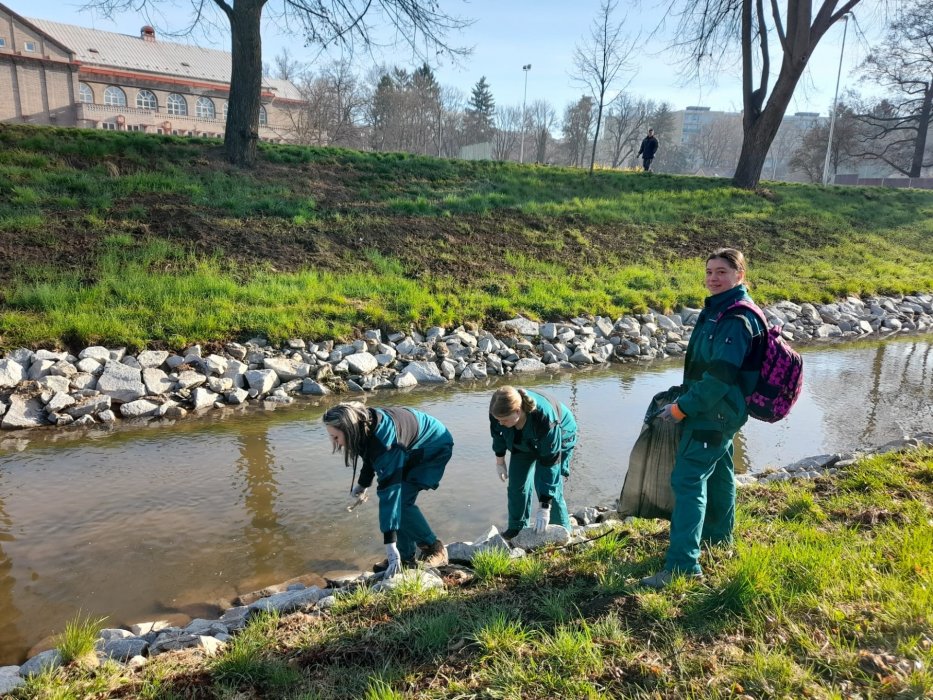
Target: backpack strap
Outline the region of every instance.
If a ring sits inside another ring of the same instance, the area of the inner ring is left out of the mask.
[[[726,317],[736,317],[741,318],[752,335],[752,342],[740,369],[745,370],[759,368],[767,348],[766,338],[768,333],[769,325],[767,318],[761,308],[752,302],[745,300],[739,300],[732,304],[720,313],[713,322],[717,323]],[[762,333],[755,335],[748,320],[743,314],[742,311],[750,311],[756,316],[762,325]]]

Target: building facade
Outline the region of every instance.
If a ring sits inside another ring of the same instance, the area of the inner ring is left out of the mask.
[[[30,123],[192,136],[223,137],[228,107],[231,55],[227,52],[160,40],[151,26],[143,26],[138,37],[21,16],[0,3],[0,122]],[[295,140],[292,115],[304,103],[296,87],[288,81],[263,79],[259,131],[261,141],[288,142]]]

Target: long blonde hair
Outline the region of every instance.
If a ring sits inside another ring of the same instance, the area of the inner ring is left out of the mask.
[[[536,408],[536,401],[523,389],[509,385],[498,388],[494,393],[490,401],[489,412],[494,418],[502,418],[520,410],[527,414],[533,412]]]
[[[328,409],[323,415],[322,420],[325,425],[332,427],[342,432],[345,438],[344,460],[347,467],[353,466],[355,472],[357,461],[367,447],[372,431],[372,419],[366,406],[360,402],[353,401],[339,404]],[[333,453],[341,449],[335,445]]]

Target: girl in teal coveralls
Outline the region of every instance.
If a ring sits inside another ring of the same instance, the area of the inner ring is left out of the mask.
[[[746,268],[744,256],[736,249],[724,248],[712,253],[707,260],[705,285],[709,293],[689,341],[686,355],[682,393],[676,401],[663,407],[660,415],[664,420],[683,421],[684,425],[671,478],[675,502],[671,520],[670,541],[664,568],[658,573],[640,580],[642,585],[660,589],[667,586],[675,575],[702,577],[699,561],[701,543],[716,545],[731,542],[735,516],[735,487],[733,457],[733,436],[748,419],[745,399],[754,389],[758,374],[758,367],[748,367],[746,362],[765,330],[753,312],[738,310],[721,317],[721,313],[740,300],[751,301],[744,284]]]
[[[544,394],[534,391],[505,386],[495,392],[490,403],[490,428],[498,473],[501,480],[508,482],[508,528],[502,535],[509,540],[529,524],[532,504],[532,484],[538,497],[540,507],[536,515],[535,530],[543,533],[548,523],[560,525],[570,530],[569,516],[563,494],[563,478],[569,475],[570,464],[577,438],[577,425],[569,408]],[[505,462],[505,454],[508,450],[511,454],[508,467]]]
[[[405,408],[368,408],[360,402],[346,402],[330,408],[324,413],[323,420],[335,451],[343,450],[346,466],[353,465],[355,473],[358,460],[362,458],[359,480],[352,486],[351,495],[362,500],[374,479],[378,478],[379,521],[386,549],[386,560],[374,566],[376,572],[384,571],[386,579],[400,572],[402,564],[414,565],[417,548],[421,549],[423,563],[428,566],[446,565],[448,561],[444,546],[434,533],[415,502],[421,490],[437,488],[452,455],[453,441],[451,434],[440,421],[418,410]]]

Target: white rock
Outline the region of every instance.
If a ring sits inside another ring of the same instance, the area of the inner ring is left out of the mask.
[[[46,411],[50,413],[57,412],[76,403],[75,399],[72,396],[65,392],[57,392],[46,405]]]
[[[263,362],[265,370],[273,370],[280,383],[298,379],[303,379],[308,377],[311,369],[310,365],[302,362],[298,362],[285,358],[265,358]],[[249,379],[249,370],[247,373],[247,381],[253,386],[252,380]],[[274,386],[279,386],[277,382]]]
[[[397,388],[406,388],[416,386],[419,382],[413,373],[400,373],[394,378],[394,383]]]
[[[143,351],[137,356],[137,360],[143,369],[152,369],[160,367],[168,359],[169,353],[166,351]]]
[[[259,395],[266,394],[276,387],[280,384],[280,380],[276,372],[271,369],[264,369],[260,370],[249,370],[243,374],[250,388],[258,391]]]
[[[130,367],[119,362],[111,360],[106,363],[103,372],[97,382],[97,390],[108,396],[117,403],[130,402],[145,395],[146,389],[141,379],[140,370]]]
[[[534,358],[520,358],[513,368],[513,372],[518,373],[526,373],[542,371],[546,369],[545,364],[539,360]]]
[[[87,348],[86,348],[79,353],[79,359],[85,359],[89,358],[98,361],[101,365],[110,359],[110,352],[107,348],[100,346],[92,346]]]
[[[191,399],[194,410],[200,410],[205,408],[212,407],[219,397],[218,394],[204,387],[198,387],[192,392]]]
[[[5,429],[19,429],[36,427],[46,424],[45,417],[45,412],[41,402],[38,398],[28,398],[13,393],[10,397],[10,404],[3,416],[1,426]]]
[[[120,406],[120,413],[125,418],[135,418],[155,416],[160,408],[160,404],[144,399],[141,399],[125,403]]]
[[[519,316],[510,320],[499,322],[499,327],[513,330],[522,335],[531,336],[537,336],[539,333],[539,324],[524,317]]]
[[[346,358],[350,371],[356,374],[367,374],[375,370],[379,365],[377,358],[368,352],[360,352],[349,356]]]
[[[175,381],[169,378],[167,374],[162,370],[157,368],[144,368],[142,371],[142,379],[145,386],[147,395],[158,396],[170,392],[175,385]]]
[[[71,387],[71,382],[68,378],[52,375],[41,378],[37,383],[42,389],[55,393],[62,392],[68,392]]]
[[[443,383],[447,381],[442,375],[437,365],[432,362],[413,361],[407,364],[399,377],[407,374],[413,376],[418,384],[433,383]],[[396,386],[399,386],[398,381],[396,381]]]
[[[95,358],[88,357],[82,359],[77,363],[76,368],[79,372],[95,374],[99,374],[103,369],[103,363]]]

